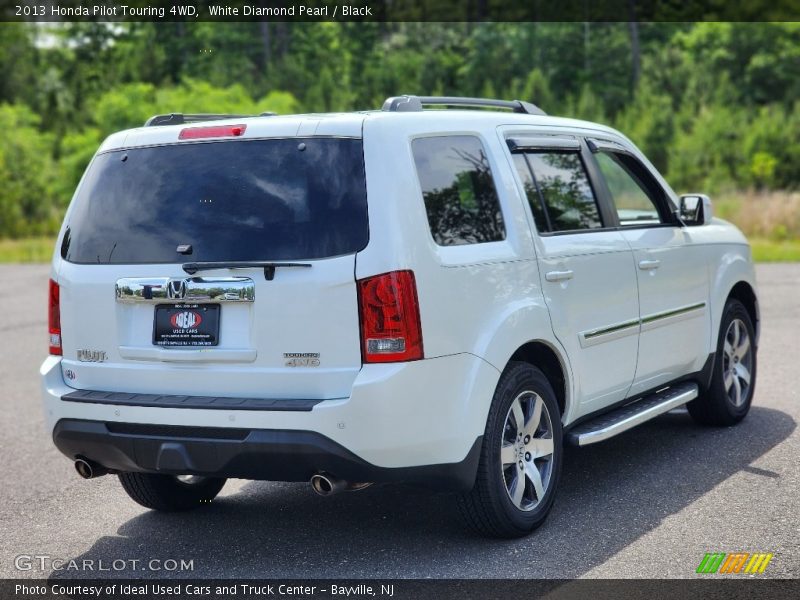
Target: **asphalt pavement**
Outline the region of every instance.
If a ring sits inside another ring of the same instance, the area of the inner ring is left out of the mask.
[[[604,443],[582,449],[568,448],[557,502],[546,524],[529,538],[510,541],[485,540],[463,529],[451,495],[405,486],[382,486],[326,498],[317,497],[307,484],[230,481],[216,501],[192,513],[157,514],[131,502],[113,475],[89,481],[79,479],[70,462],[54,448],[44,428],[40,405],[38,369],[47,352],[46,301],[47,266],[0,265],[0,454],[0,577],[86,577],[395,578],[562,578],[695,577],[695,570],[706,552],[767,552],[775,554],[763,577],[800,577],[800,436],[795,425],[800,415],[800,265],[759,265],[758,270],[763,324],[756,397],[746,421],[732,428],[712,429],[696,426],[684,410],[674,411]],[[51,560],[64,561],[67,568],[54,572]]]

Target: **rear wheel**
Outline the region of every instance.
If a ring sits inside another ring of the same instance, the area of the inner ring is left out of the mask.
[[[157,474],[137,473],[120,473],[118,477],[127,494],[137,503],[147,508],[162,511],[176,511],[189,510],[208,503],[215,498],[225,484],[226,479],[194,476],[177,476]]]
[[[501,377],[489,412],[478,471],[473,489],[459,497],[459,508],[468,525],[484,536],[511,538],[527,535],[543,523],[553,503],[561,469],[562,433],[559,408],[551,385],[540,370],[526,363],[510,363]]]
[[[742,420],[748,412],[752,401],[756,380],[756,352],[754,326],[747,310],[738,300],[729,299],[725,306],[721,322],[711,384],[706,392],[686,405],[691,416],[701,424],[723,426],[732,425]]]

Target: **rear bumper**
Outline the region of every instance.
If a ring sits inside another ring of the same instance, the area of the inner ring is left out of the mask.
[[[67,419],[63,419],[56,424],[53,434],[54,443],[62,453],[71,458],[87,458],[113,471],[170,474],[185,474],[280,481],[307,481],[315,473],[326,472],[352,482],[413,482],[440,489],[470,489],[473,484],[480,452],[481,438],[476,439],[464,460],[457,463],[398,468],[381,468],[364,461],[342,446],[318,433],[306,431],[252,430],[242,429],[150,426]]]
[[[60,358],[50,356],[41,367],[43,400],[47,425],[58,448],[71,459],[82,456],[113,470],[198,474],[273,480],[306,480],[317,470],[355,481],[409,481],[442,487],[469,488],[474,480],[478,450],[499,372],[486,362],[468,353],[406,363],[365,365],[359,373],[348,398],[297,402],[303,410],[289,409],[285,400],[275,409],[251,409],[246,398],[244,404],[211,401],[212,407],[178,407],[180,398],[137,395],[134,384],[103,400],[102,393],[78,393],[64,382]]]

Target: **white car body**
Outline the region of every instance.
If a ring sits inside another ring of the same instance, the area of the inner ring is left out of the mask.
[[[515,136],[549,136],[612,141],[642,162],[677,207],[679,198],[636,147],[617,131],[592,123],[546,116],[482,111],[453,110],[305,115],[222,120],[213,125],[247,124],[242,138],[345,137],[363,139],[369,223],[369,244],[356,254],[312,261],[312,268],[279,270],[273,281],[266,280],[260,268],[204,270],[202,277],[249,277],[255,284],[255,302],[223,305],[225,320],[218,347],[173,349],[152,344],[152,304],[117,302],[114,283],[125,278],[186,278],[180,264],[74,264],[55,252],[50,276],[59,285],[63,356],[49,356],[40,368],[47,429],[55,433],[63,420],[187,427],[230,428],[320,434],[390,479],[439,479],[447,487],[470,488],[476,455],[498,379],[513,356],[544,356],[561,371],[553,381],[561,406],[563,427],[686,377],[702,379],[715,349],[723,306],[737,285],[755,297],[754,271],[748,242],[734,226],[717,218],[705,225],[615,228],[554,235],[539,235],[506,139]],[[475,136],[483,144],[499,198],[506,235],[501,242],[439,246],[431,235],[411,147],[413,139],[446,135]],[[421,361],[363,364],[360,346],[357,279],[405,269],[414,271],[425,354]],[[133,394],[317,401],[310,410],[160,407],[62,399],[75,390]],[[189,143],[177,139],[185,125],[137,128],[109,136],[99,151]],[[318,366],[300,362],[288,366],[284,353],[317,354]],[[102,352],[102,362],[79,360],[80,349]],[[70,207],[58,245],[73,211]]]

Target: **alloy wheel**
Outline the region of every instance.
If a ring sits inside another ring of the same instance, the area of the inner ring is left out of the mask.
[[[737,318],[730,323],[724,338],[722,366],[723,370],[723,382],[728,398],[734,406],[741,407],[749,398],[753,360],[750,337],[747,328],[742,320]]]
[[[529,511],[535,508],[545,496],[551,479],[554,451],[551,416],[542,398],[533,391],[524,391],[513,400],[506,416],[501,443],[500,453],[502,473],[508,495],[514,505],[520,510]]]

